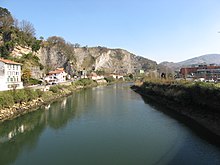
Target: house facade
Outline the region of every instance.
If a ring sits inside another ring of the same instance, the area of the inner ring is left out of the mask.
[[[57,68],[56,70],[52,71],[51,70],[45,78],[45,80],[47,83],[53,85],[51,84],[56,84],[61,83],[66,81],[67,74],[64,69],[65,68]]]
[[[21,64],[13,61],[0,58],[0,91],[15,89],[22,89],[23,87],[23,82],[21,80]]]
[[[220,66],[215,65],[211,64],[212,65],[200,65],[192,67],[185,68],[181,68],[180,71],[180,75],[183,77],[188,77],[190,76],[195,79],[202,78],[204,78],[206,80],[216,80],[220,78]]]

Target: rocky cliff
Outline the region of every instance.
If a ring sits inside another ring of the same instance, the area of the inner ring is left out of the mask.
[[[57,67],[64,67],[71,75],[74,71],[78,71],[83,69],[90,70],[99,70],[104,71],[110,73],[132,73],[139,72],[141,69],[146,71],[155,70],[157,65],[154,61],[147,59],[143,57],[137,56],[125,50],[121,49],[111,49],[103,47],[86,47],[74,48],[71,55],[67,55],[65,51],[56,46],[48,47],[41,48],[37,55],[40,59],[41,63],[49,69],[49,70],[54,69]]]

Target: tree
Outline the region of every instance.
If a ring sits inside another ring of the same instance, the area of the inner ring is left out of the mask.
[[[80,44],[79,43],[75,43],[74,46],[75,48],[79,48],[80,46]]]
[[[53,37],[50,37],[46,40],[50,43],[55,44],[65,44],[65,40],[61,37],[55,36],[51,36]]]
[[[43,38],[45,37],[41,36],[38,38],[43,41],[45,39]]]
[[[23,84],[28,84],[31,77],[31,73],[30,69],[24,69],[23,72],[22,77],[22,81],[25,83]]]
[[[1,28],[5,29],[3,30],[8,29],[12,26],[13,26],[14,21],[12,17],[10,12],[5,8],[0,7],[0,28]]]
[[[42,40],[35,40],[32,45],[32,51],[35,52],[36,52],[40,49]]]
[[[129,74],[129,78],[132,79],[134,78],[133,74]]]
[[[25,33],[33,37],[35,36],[35,29],[33,25],[33,24],[28,21],[24,20],[22,20],[19,24],[19,29]]]

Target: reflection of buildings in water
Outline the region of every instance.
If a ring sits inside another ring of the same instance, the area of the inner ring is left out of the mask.
[[[97,107],[100,107],[97,109],[101,110],[104,109],[104,105],[105,106],[103,101],[104,97],[104,88],[106,87],[100,86],[100,87],[95,89],[97,90],[92,93],[92,98],[94,98],[93,103],[95,103]]]
[[[25,129],[25,127],[22,123],[22,125],[17,128],[16,128],[10,132],[8,134],[8,140],[10,140],[11,139],[19,133],[24,133]]]
[[[22,124],[23,125],[21,125],[16,128],[15,128],[5,135],[1,136],[0,139],[0,143],[3,143],[8,141],[15,137],[17,135],[26,132],[24,131],[29,131],[33,129],[35,127],[33,126],[26,126]]]
[[[64,109],[66,108],[67,98],[66,98],[62,101],[61,105],[61,108]]]
[[[51,109],[50,108],[50,104],[48,105],[46,105],[45,108],[47,110]]]

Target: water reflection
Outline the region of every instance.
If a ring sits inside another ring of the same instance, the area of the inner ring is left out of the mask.
[[[161,112],[177,120],[182,124],[187,127],[191,130],[192,130],[192,133],[195,134],[209,143],[220,147],[220,140],[218,136],[211,132],[207,129],[202,126],[195,121],[185,116],[178,113],[171,109],[167,108],[167,107],[160,104],[150,99],[143,96],[141,96],[145,103],[151,106],[156,109],[156,110]],[[197,109],[195,109],[195,111],[200,111]]]
[[[43,164],[88,164],[92,165],[103,164],[127,164],[181,164],[180,160],[184,159],[186,165],[190,162],[198,163],[207,162],[214,164],[220,162],[214,156],[220,156],[218,149],[210,145],[195,136],[177,121],[163,114],[165,111],[159,107],[142,100],[141,96],[129,89],[129,85],[119,84],[111,86],[100,86],[100,87],[77,91],[71,96],[64,98],[37,111],[14,120],[0,124],[0,161],[1,165],[16,164],[30,164],[34,165]],[[159,112],[160,109],[163,113]]]
[[[74,119],[76,115],[76,110],[77,106],[81,104],[81,99],[75,99],[76,93],[74,95],[56,102],[50,105],[50,104],[43,108],[35,112],[26,115],[11,121],[8,121],[0,124],[0,159],[1,165],[11,164],[22,152],[22,150],[26,148],[33,149],[38,144],[38,139],[41,134],[46,128],[59,129],[65,126],[68,122],[70,120]],[[77,112],[78,117],[81,112]]]

